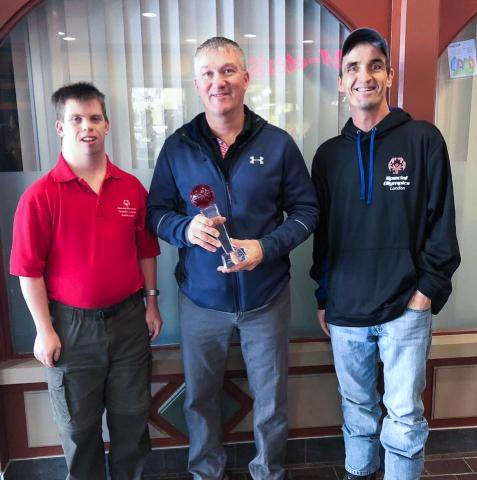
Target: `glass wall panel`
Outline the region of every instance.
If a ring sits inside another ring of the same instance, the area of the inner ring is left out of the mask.
[[[452,168],[456,206],[457,229],[462,258],[462,262],[453,280],[454,290],[449,302],[436,319],[435,328],[455,329],[476,328],[477,322],[477,304],[474,297],[477,289],[477,241],[477,190],[475,186],[477,182],[477,74],[475,55],[477,16],[457,36],[443,53],[439,60],[438,81],[436,104],[436,124],[441,130],[448,145]]]
[[[196,47],[210,36],[221,35],[232,38],[242,45],[248,58],[251,82],[246,98],[248,106],[272,123],[289,131],[301,149],[309,166],[318,145],[338,132],[347,116],[346,103],[339,97],[336,86],[340,42],[347,33],[344,27],[325,9],[312,0],[86,0],[46,0],[17,25],[0,48],[1,76],[9,86],[0,106],[0,170],[9,173],[0,173],[1,231],[5,265],[8,265],[13,214],[19,197],[28,185],[55,165],[60,147],[54,127],[55,114],[49,99],[53,91],[65,83],[91,80],[105,95],[112,130],[107,138],[107,151],[114,163],[135,175],[148,187],[157,155],[166,137],[202,110],[193,84],[193,57]],[[314,286],[308,276],[311,259],[311,239],[292,253],[293,336],[319,335],[313,291]],[[177,257],[175,249],[163,243],[158,269],[161,307],[165,322],[159,344],[178,343],[176,288],[173,272]],[[18,279],[7,275],[11,327],[14,349],[18,352],[32,351],[34,328],[19,288]]]

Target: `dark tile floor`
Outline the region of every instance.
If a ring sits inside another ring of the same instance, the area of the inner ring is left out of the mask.
[[[431,480],[477,480],[477,451],[473,452],[444,454],[427,455],[423,474],[421,478]],[[298,466],[294,466],[287,470],[287,480],[340,480],[343,475],[344,469],[343,465],[326,463],[317,463],[315,464],[305,464]],[[244,470],[229,472],[229,480],[248,480],[251,478]],[[169,475],[171,476],[149,477],[145,477],[149,480],[157,479],[164,480],[190,480],[192,476],[187,476]],[[381,473],[378,478],[383,478]]]
[[[466,428],[468,429],[438,430],[431,431],[426,445],[426,461],[422,479],[435,480],[477,480],[477,428]],[[287,472],[287,480],[341,480],[344,472],[343,464],[344,452],[343,439],[338,437],[323,437],[317,438],[288,440],[286,463],[290,466]],[[149,456],[143,475],[144,480],[190,480],[191,476],[184,475],[187,468],[188,449],[184,448],[154,449]],[[4,480],[64,480],[67,473],[64,457],[50,457],[33,459],[12,461],[4,476]],[[255,446],[251,443],[225,445],[227,465],[230,480],[250,480],[246,467],[255,454]]]

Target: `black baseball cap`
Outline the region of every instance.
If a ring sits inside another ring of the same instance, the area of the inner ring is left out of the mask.
[[[371,44],[382,52],[386,60],[386,66],[389,70],[389,51],[387,42],[379,32],[370,28],[360,28],[351,32],[344,41],[342,48],[342,58],[346,55],[359,44],[366,43]],[[340,64],[340,76],[341,74],[341,66]]]

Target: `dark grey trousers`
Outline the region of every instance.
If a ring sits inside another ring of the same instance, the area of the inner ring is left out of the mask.
[[[47,369],[48,386],[54,417],[58,427],[69,472],[67,480],[106,480],[106,473],[102,435],[102,416],[105,409],[110,437],[109,468],[112,480],[140,480],[146,457],[150,449],[148,423],[151,402],[150,389],[150,369],[151,359],[147,326],[145,322],[144,304],[140,295],[136,294],[114,308],[102,311],[77,309],[54,302],[50,304],[53,325],[62,343],[61,355],[55,367]]]
[[[250,389],[254,402],[253,411],[254,437],[257,453],[248,466],[253,480],[283,480],[285,476],[284,464],[288,430],[287,425],[288,335],[290,316],[290,294],[288,285],[271,303],[253,311],[234,313],[221,312],[199,307],[179,292],[179,313],[181,329],[181,345],[186,385],[186,395],[184,411],[189,433],[189,470],[195,480],[218,480],[224,478],[226,455],[223,445],[222,404],[222,388],[227,356],[234,331],[238,332]]]

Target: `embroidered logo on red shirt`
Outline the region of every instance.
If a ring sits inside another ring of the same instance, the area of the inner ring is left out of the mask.
[[[130,200],[126,199],[124,200],[123,201],[122,206],[118,206],[117,209],[119,214],[124,217],[135,217],[137,209],[135,207],[131,207],[131,203]]]

